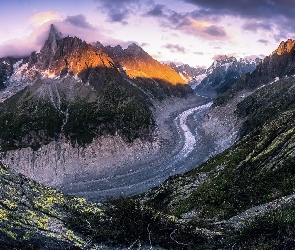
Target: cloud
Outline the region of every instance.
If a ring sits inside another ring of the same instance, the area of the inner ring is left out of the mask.
[[[30,35],[26,37],[8,40],[0,45],[0,57],[11,56],[17,57],[22,56],[26,56],[30,55],[31,52],[38,50],[42,47],[45,41],[48,36],[49,29],[49,25],[46,25],[46,23],[43,23],[43,24],[33,31]]]
[[[270,44],[269,43],[269,41],[264,39],[260,39],[258,40],[257,41],[257,42],[262,43],[266,45]]]
[[[145,14],[148,16],[160,17],[164,16],[164,12],[165,6],[160,4],[155,4],[157,5],[153,6],[154,7]]]
[[[259,55],[249,55],[244,57],[244,59],[249,60],[253,60],[258,59],[256,58],[262,59],[266,56],[261,54]]]
[[[222,55],[216,54],[218,55],[215,55],[211,58],[214,60],[221,60],[227,58],[227,56],[226,55]]]
[[[224,27],[217,25],[210,21],[203,20],[199,20],[194,17],[193,12],[187,13],[181,13],[168,8],[167,6],[157,4],[151,7],[149,11],[146,12],[143,16],[151,17],[157,19],[162,27],[170,28],[172,30],[177,30],[184,33],[194,36],[206,39],[217,40],[222,40],[228,37]]]
[[[215,37],[226,37],[227,35],[227,34],[224,29],[223,27],[214,25],[210,25],[212,26],[209,26],[203,29],[203,32],[210,35],[210,36]]]
[[[215,55],[211,58],[214,60],[221,60],[231,57],[236,57],[237,59],[237,55],[235,54],[230,54],[226,55],[222,54],[218,54],[216,55]]]
[[[142,47],[149,46],[149,43],[143,42],[145,43],[142,43],[138,46]]]
[[[262,30],[271,31],[273,27],[273,25],[268,21],[263,22],[259,21],[261,22],[255,21],[251,21],[253,22],[248,22],[243,25],[242,28],[242,29],[250,31],[256,32],[260,29]]]
[[[127,24],[127,20],[129,16],[135,12],[139,7],[140,5],[138,1],[136,0],[95,0],[99,5],[98,4],[97,10],[101,11],[106,13],[108,17],[108,21],[113,22],[118,22],[123,24]]]
[[[84,15],[80,14],[79,15],[71,16],[67,16],[65,20],[64,21],[78,27],[87,29],[94,30],[94,28],[90,23],[86,21],[86,17]]]
[[[257,0],[240,1],[218,0],[182,0],[185,2],[196,5],[199,9],[198,13],[202,14],[204,12],[211,15],[225,15],[238,16],[250,18],[259,18],[257,19],[266,18],[271,18],[276,17],[285,16],[289,18],[294,19],[295,11],[295,1],[289,0],[263,0],[255,1]]]
[[[86,19],[84,15],[77,15],[73,16],[68,16],[63,19],[53,19],[46,22],[42,22],[42,24],[36,27],[33,32],[26,37],[22,37],[21,39],[12,39],[0,44],[0,57],[11,56],[28,56],[31,52],[40,50],[44,44],[45,40],[48,38],[50,26],[52,24],[54,24],[57,30],[61,32],[65,36],[78,37],[90,43],[97,41],[99,41],[104,45],[110,45],[114,46],[119,44],[123,47],[130,45],[133,41],[124,41],[113,38],[108,35],[108,31],[101,27],[95,27],[89,24]]]
[[[194,54],[199,55],[204,55],[204,53],[202,52],[193,52]]]
[[[185,33],[208,40],[224,40],[228,38],[227,32],[225,31],[224,27],[205,22],[201,21],[192,20],[192,22],[190,25],[182,27],[182,30],[186,32]]]
[[[172,29],[177,29],[191,24],[190,18],[185,15],[187,14],[180,13],[168,8],[165,5],[157,4],[150,8],[150,10],[143,14],[143,16],[152,17],[154,17],[158,19],[161,25],[161,26],[168,27]]]
[[[29,20],[32,24],[36,25],[40,25],[51,20],[56,19],[62,19],[62,14],[58,13],[59,12],[49,11],[43,11],[45,12],[41,12],[35,13],[29,16]]]
[[[186,53],[186,49],[183,47],[179,45],[171,44],[165,44],[167,45],[163,46],[164,48],[169,49],[171,52],[176,53],[174,52],[180,53],[184,53],[182,54]]]

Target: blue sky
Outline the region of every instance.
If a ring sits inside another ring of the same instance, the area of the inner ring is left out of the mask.
[[[0,0],[1,7],[0,12],[0,56],[16,55],[26,55],[35,50],[39,50],[47,37],[49,25],[53,23],[64,35],[77,36],[88,42],[100,41],[104,45],[115,45],[120,44],[123,48],[134,41],[156,59],[163,62],[187,63],[192,66],[199,66],[208,67],[214,59],[219,58],[225,55],[241,58],[250,57],[264,57],[277,48],[280,42],[289,38],[295,38],[295,1],[289,0],[169,0],[62,0],[39,1],[34,0]]]

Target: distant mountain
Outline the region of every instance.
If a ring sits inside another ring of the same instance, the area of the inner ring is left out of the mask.
[[[183,64],[178,66],[174,63],[170,63],[170,66],[179,73],[181,77],[190,83],[193,89],[194,87],[200,83],[202,79],[206,76],[206,69],[202,68],[198,68],[192,67],[187,64]]]
[[[225,104],[228,100],[237,95],[237,93],[246,90],[252,91],[259,87],[270,83],[276,79],[276,78],[280,79],[286,76],[290,76],[295,74],[295,40],[290,39],[285,42],[281,42],[278,48],[270,55],[264,58],[262,62],[258,64],[254,71],[245,75],[238,81],[226,92],[222,95],[216,100],[215,105],[221,105]]]
[[[215,97],[224,92],[228,90],[241,76],[245,74],[253,71],[261,60],[257,58],[258,59],[252,60],[242,59],[238,60],[234,57],[226,57],[214,61],[212,65],[206,70],[205,75],[206,75],[198,85],[196,86],[195,91],[202,94],[211,96]]]

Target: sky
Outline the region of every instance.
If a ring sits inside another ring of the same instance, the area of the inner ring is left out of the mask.
[[[165,63],[188,64],[194,67],[209,67],[214,60],[227,56],[234,56],[238,58],[264,58],[277,48],[281,41],[289,39],[295,39],[295,0],[289,0],[138,0],[51,0],[47,1],[33,0],[0,0],[0,57],[9,56],[24,56],[41,49],[48,35],[50,24],[54,24],[57,29],[65,36],[76,36],[90,43],[99,41],[104,45],[121,45],[124,49],[130,44],[135,42],[157,60]]]

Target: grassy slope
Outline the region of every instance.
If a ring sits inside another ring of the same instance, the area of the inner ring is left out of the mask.
[[[81,213],[87,214],[90,218],[92,216],[100,217],[102,213],[99,206],[88,203],[83,199],[69,197],[54,189],[43,186],[13,171],[6,166],[0,163],[0,182],[1,186],[0,215],[0,239],[1,249],[47,249],[50,245],[50,249],[65,249],[69,248],[73,249],[81,247],[85,245],[85,238],[80,234],[76,233],[68,228],[67,223],[69,217],[74,214]]]
[[[112,201],[106,212],[108,220],[100,224],[96,234],[92,234],[93,240],[107,242],[113,244],[131,245],[135,241],[140,241],[148,244],[159,245],[168,249],[214,249],[218,248],[265,249],[286,249],[294,247],[295,219],[294,215],[295,207],[295,201],[285,202],[283,206],[274,205],[270,210],[262,210],[261,216],[242,217],[242,212],[255,206],[268,203],[280,198],[284,201],[284,197],[295,193],[295,109],[292,104],[294,78],[288,78],[255,92],[254,96],[261,97],[263,101],[256,99],[259,103],[259,110],[255,109],[256,101],[249,102],[250,97],[240,104],[238,111],[240,115],[246,115],[240,111],[242,106],[247,112],[248,120],[253,119],[261,114],[266,119],[257,123],[254,130],[230,148],[218,155],[213,157],[205,163],[184,175],[175,176],[170,178],[160,186],[140,196]],[[231,223],[233,216],[238,216],[241,227]],[[268,107],[281,107],[276,109]]]

